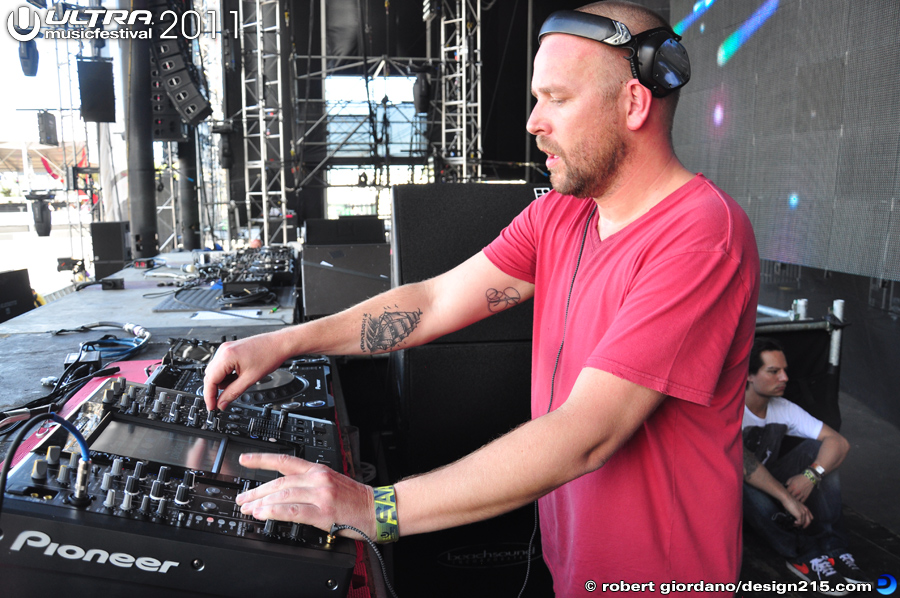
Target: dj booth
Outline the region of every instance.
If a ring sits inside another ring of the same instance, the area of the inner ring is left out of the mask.
[[[0,514],[0,584],[4,594],[17,597],[44,591],[71,596],[248,596],[264,588],[289,597],[386,596],[382,569],[368,545],[303,525],[274,521],[258,521],[239,512],[235,496],[274,477],[274,473],[244,469],[236,459],[244,452],[273,452],[297,456],[354,475],[346,428],[350,424],[333,360],[319,355],[297,356],[252,386],[225,411],[208,413],[201,397],[203,368],[220,342],[280,328],[296,321],[300,280],[290,279],[256,302],[225,309],[208,299],[242,291],[241,284],[258,284],[260,276],[217,289],[172,287],[169,283],[215,255],[168,254],[165,268],[122,270],[111,277],[121,279],[120,289],[91,285],[0,325],[0,380],[0,431],[16,430],[1,437],[3,457],[10,446],[18,449],[5,467]],[[55,385],[52,378],[77,366],[94,375],[76,393],[58,401],[56,418],[25,421],[29,414],[44,414],[50,407],[31,407]],[[112,361],[97,355],[114,343],[129,339],[141,347],[130,360]]]

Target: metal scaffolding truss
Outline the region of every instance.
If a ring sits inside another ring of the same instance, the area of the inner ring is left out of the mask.
[[[481,164],[482,151],[481,82],[481,0],[443,0],[441,16],[442,113],[441,156],[445,166],[452,174],[443,178],[462,182],[475,181],[482,179]]]
[[[402,57],[317,56],[294,56],[295,102],[295,123],[294,152],[302,168],[302,175],[298,180],[297,189],[309,186],[325,186],[324,174],[329,166],[353,165],[424,164],[429,154],[427,135],[428,119],[423,115],[417,115],[411,103],[399,103],[377,99],[366,101],[311,98],[303,91],[315,80],[323,81],[332,75],[351,74],[364,70],[369,81],[393,73],[407,73],[428,70],[429,59]],[[302,74],[303,65],[321,63],[321,69]],[[392,132],[403,130],[404,143],[391,138]]]
[[[248,229],[259,226],[259,236],[265,245],[276,242],[288,243],[286,188],[286,162],[284,154],[284,115],[282,107],[281,46],[281,0],[243,0],[239,3],[240,17],[240,37],[243,49],[242,72],[243,137],[245,162],[244,167]]]

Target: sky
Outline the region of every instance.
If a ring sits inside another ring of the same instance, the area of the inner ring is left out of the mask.
[[[3,88],[0,92],[0,120],[3,124],[0,128],[0,141],[38,141],[37,109],[58,110],[62,101],[63,108],[80,105],[76,71],[74,65],[69,69],[66,43],[42,39],[36,39],[39,55],[39,64],[37,77],[25,77],[18,56],[19,43],[11,38],[6,30],[6,15],[1,11],[2,23],[0,29],[0,79],[3,83]],[[59,44],[60,60],[65,63],[62,69],[57,68],[57,44]],[[72,79],[71,101],[69,87],[69,74],[70,70]],[[59,82],[63,88],[62,99],[59,92]],[[73,134],[67,131],[66,138],[71,138]]]

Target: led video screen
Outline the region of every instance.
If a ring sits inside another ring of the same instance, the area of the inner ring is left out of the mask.
[[[900,29],[900,3],[869,0],[846,1],[840,0],[673,0],[669,18],[692,58],[692,80],[682,91],[673,136],[677,153],[688,168],[706,174],[740,203],[753,221],[762,259],[900,281],[900,172],[897,153],[900,142],[900,79],[895,77],[900,61],[894,33]]]

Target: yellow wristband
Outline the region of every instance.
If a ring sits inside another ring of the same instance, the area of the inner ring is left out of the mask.
[[[808,468],[804,470],[803,475],[806,477],[815,485],[819,482],[819,479],[814,471]]]
[[[399,525],[396,506],[396,500],[393,486],[374,488],[375,515],[376,517],[376,542],[381,543],[388,543],[397,541],[399,538]]]

